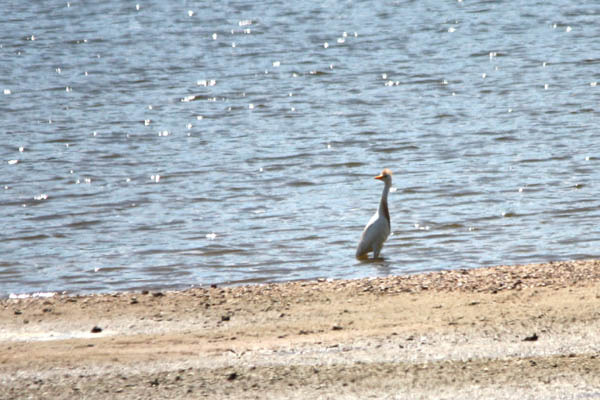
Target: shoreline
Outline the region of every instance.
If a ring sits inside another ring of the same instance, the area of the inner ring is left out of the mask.
[[[568,398],[600,396],[600,293],[600,259],[434,272],[413,275],[343,280],[322,280],[189,289],[176,291],[122,292],[86,295],[58,294],[52,297],[0,298],[0,397],[67,398],[75,396],[99,399],[153,397],[170,398],[304,398],[312,396],[327,398],[401,397],[406,398],[452,398],[470,396],[504,398]]]
[[[495,274],[502,281],[523,275],[526,279],[539,278],[540,273],[546,273],[545,279],[550,279],[548,284],[555,284],[557,278],[562,279],[559,273],[563,274],[567,271],[532,271],[539,266],[547,267],[590,264],[600,260],[600,259],[564,260],[525,264],[486,266],[471,268],[448,269],[409,273],[398,275],[387,275],[356,278],[328,278],[320,277],[303,279],[275,281],[230,283],[226,282],[179,287],[152,286],[110,291],[87,291],[51,290],[0,295],[0,304],[6,300],[20,300],[32,298],[79,297],[105,296],[143,294],[160,292],[165,293],[184,293],[188,291],[214,289],[233,289],[237,288],[303,284],[308,283],[356,282],[373,281],[390,281],[396,284],[400,284],[405,290],[420,290],[415,287],[415,282],[424,281],[426,277],[434,282],[433,290],[464,290],[459,285],[455,288],[448,286],[451,279],[458,283],[461,279],[456,278],[449,278],[457,275],[470,275],[470,285],[475,285],[480,290],[491,290],[489,281],[484,288],[482,282],[473,280],[485,279],[486,275]],[[566,276],[572,284],[583,277],[567,274]],[[509,288],[500,284],[494,289],[503,290]],[[591,278],[600,280],[600,272],[598,276],[591,276]],[[414,285],[409,289],[406,285]],[[536,285],[543,285],[537,281]],[[444,277],[448,273],[449,277]],[[442,284],[446,287],[438,286]],[[527,269],[528,273],[524,273]]]

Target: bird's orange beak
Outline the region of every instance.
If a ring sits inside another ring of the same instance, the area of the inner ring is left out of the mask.
[[[373,178],[376,179],[380,180],[384,178],[384,176],[380,174],[381,175],[379,175]]]

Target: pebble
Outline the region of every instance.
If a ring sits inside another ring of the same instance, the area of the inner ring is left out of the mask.
[[[534,333],[530,336],[528,336],[523,339],[523,341],[536,341],[538,340],[538,336],[537,333]]]

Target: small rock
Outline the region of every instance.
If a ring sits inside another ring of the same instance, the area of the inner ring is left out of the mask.
[[[19,310],[15,310],[14,313],[16,315],[21,315],[22,313],[23,312]]]
[[[523,340],[524,341],[536,341],[538,340],[538,336],[537,333],[533,333],[533,335],[525,337]]]
[[[150,294],[149,293],[149,291],[147,290],[142,290],[141,294],[144,295]]]
[[[159,385],[159,383],[158,378],[153,379],[155,380],[150,381],[150,385],[154,387],[160,386]]]
[[[342,330],[343,328],[343,327],[336,325],[335,324],[332,328],[332,330],[336,331],[338,330]]]
[[[133,297],[130,302],[130,304],[137,304],[140,302],[136,299],[138,298]]]
[[[236,372],[233,372],[229,374],[227,378],[228,381],[232,381],[236,379],[237,379],[238,375]]]
[[[92,333],[98,333],[102,332],[103,329],[102,328],[98,326],[94,326],[91,330]]]
[[[153,297],[161,297],[165,295],[161,292],[155,292],[154,294],[153,292]]]
[[[224,315],[222,316],[221,317],[221,321],[228,321],[230,320],[230,316],[228,315]]]

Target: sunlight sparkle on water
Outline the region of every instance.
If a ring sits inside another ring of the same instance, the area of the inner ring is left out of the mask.
[[[198,86],[202,86],[206,87],[211,86],[215,86],[216,84],[216,80],[214,79],[206,80],[202,79],[204,80],[198,80],[197,83]]]

